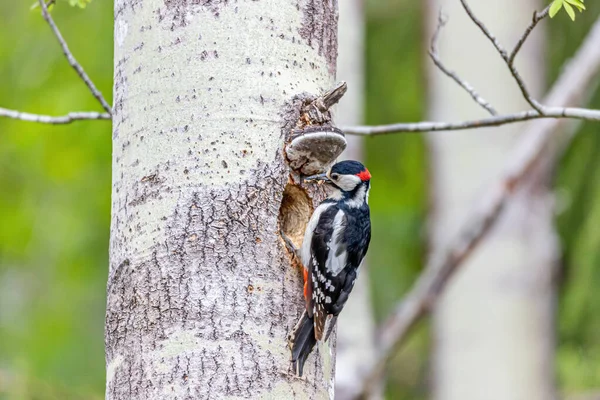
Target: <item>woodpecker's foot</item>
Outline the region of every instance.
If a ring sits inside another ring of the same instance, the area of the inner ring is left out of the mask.
[[[288,346],[289,346],[291,350],[296,336],[296,333],[300,326],[303,320],[306,313],[306,310],[304,310],[298,321],[291,331],[287,336]]]
[[[286,247],[293,255],[299,259],[300,257],[300,250],[296,248],[294,244],[288,236],[281,230],[280,231],[280,235],[285,243]]]
[[[308,380],[305,376],[298,376],[293,369],[292,363],[290,363],[290,364],[287,371],[281,370],[279,370],[279,373],[283,376],[305,382]]]
[[[287,343],[290,350],[293,348],[293,345],[295,337],[295,330],[294,330],[288,334],[287,337]]]

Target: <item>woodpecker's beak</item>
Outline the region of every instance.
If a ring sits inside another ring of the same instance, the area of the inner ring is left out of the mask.
[[[331,181],[327,175],[326,173],[321,173],[323,174],[319,174],[310,176],[304,178],[304,181],[314,181],[314,180],[318,181],[331,182]]]

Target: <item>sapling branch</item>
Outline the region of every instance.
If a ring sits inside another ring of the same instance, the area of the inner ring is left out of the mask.
[[[573,119],[588,121],[600,122],[600,110],[586,109],[566,106],[562,107],[550,106],[541,103],[531,95],[524,80],[513,62],[532,32],[539,23],[549,15],[550,6],[539,12],[534,13],[531,21],[509,54],[496,37],[474,13],[466,0],[460,0],[465,11],[471,20],[490,41],[501,57],[519,88],[524,98],[533,109],[507,114],[498,114],[493,107],[474,90],[472,86],[454,72],[446,68],[441,61],[436,49],[436,45],[441,29],[446,22],[445,18],[440,14],[437,27],[432,37],[431,47],[429,52],[433,62],[440,70],[456,82],[468,92],[475,102],[487,110],[492,116],[487,118],[453,122],[438,122],[428,121],[409,123],[397,123],[385,125],[340,127],[346,134],[363,135],[376,135],[396,133],[448,131],[500,126],[505,124],[523,122],[538,119]]]
[[[49,12],[48,7],[52,6],[56,1],[50,0],[47,2],[43,0],[37,0],[41,9],[43,17],[50,27],[54,35],[57,39],[68,62],[88,88],[92,94],[101,105],[105,112],[104,113],[92,112],[71,112],[62,116],[51,116],[38,114],[34,114],[5,108],[0,108],[0,117],[16,119],[24,121],[51,124],[68,124],[76,121],[87,120],[110,120],[112,115],[112,109],[101,93],[96,87],[83,68],[75,58],[72,53]]]
[[[4,108],[0,108],[0,117],[5,117],[24,121],[57,125],[68,124],[75,121],[88,120],[111,120],[111,115],[107,113],[89,112],[71,112],[62,116],[52,116],[28,113]]]
[[[482,97],[475,90],[468,82],[460,78],[457,73],[447,68],[440,59],[437,48],[437,44],[440,32],[445,25],[447,20],[442,11],[439,11],[437,26],[432,37],[429,53],[430,57],[435,65],[446,75],[452,79],[467,92],[473,99],[477,103],[493,116],[497,115],[496,110]]]
[[[75,58],[71,52],[66,42],[50,14],[44,0],[38,0],[41,8],[43,17],[50,27],[58,41],[66,58],[69,63],[86,85],[94,97],[96,98],[103,108],[108,114],[112,114],[112,110],[110,106],[104,98],[100,91],[96,87],[83,68]]]

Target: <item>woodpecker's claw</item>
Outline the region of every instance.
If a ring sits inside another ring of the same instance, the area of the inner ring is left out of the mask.
[[[279,373],[283,376],[285,376],[289,378],[306,382],[307,380],[307,378],[302,376],[298,376],[293,369],[292,365],[290,364],[287,371],[281,370],[279,370]]]

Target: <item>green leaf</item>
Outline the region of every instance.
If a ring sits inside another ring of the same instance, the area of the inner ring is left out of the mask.
[[[584,4],[579,0],[565,0],[567,3],[575,7],[581,12],[586,9]]]
[[[559,12],[563,5],[563,0],[554,0],[550,8],[549,12],[549,16],[552,18]]]
[[[77,6],[81,8],[85,8],[91,1],[92,0],[68,0],[70,5],[73,6]]]
[[[570,4],[566,3],[564,3],[564,7],[569,16],[572,20],[573,21],[575,21],[575,12],[573,8]]]

